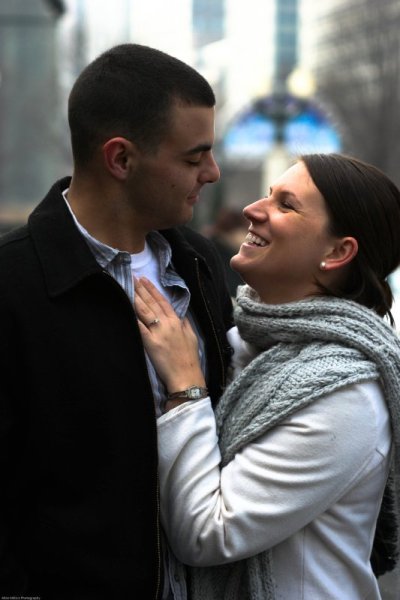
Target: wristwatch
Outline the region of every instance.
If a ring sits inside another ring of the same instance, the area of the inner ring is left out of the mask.
[[[209,395],[207,387],[201,387],[193,385],[188,388],[184,390],[172,393],[167,396],[168,400],[179,399],[195,400],[199,400],[205,398]]]

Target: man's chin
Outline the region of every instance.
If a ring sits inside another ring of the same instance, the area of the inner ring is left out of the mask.
[[[191,222],[193,218],[194,214],[194,213],[193,209],[184,212],[186,213],[182,215],[181,223],[180,221],[179,225],[185,225]]]
[[[158,228],[161,230],[170,229],[188,224],[192,221],[193,217],[193,211],[190,215],[186,214],[187,215],[183,215],[181,219],[175,219],[169,223],[165,223],[162,227]]]

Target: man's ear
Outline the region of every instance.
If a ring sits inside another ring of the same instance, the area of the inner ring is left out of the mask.
[[[357,254],[358,250],[358,243],[356,239],[352,237],[344,237],[337,240],[333,248],[325,258],[323,262],[325,263],[324,270],[328,271],[331,270],[338,269],[350,263]]]
[[[115,137],[108,140],[102,147],[102,152],[105,166],[109,172],[118,180],[125,180],[129,172],[135,151],[135,147],[132,142],[123,137]]]

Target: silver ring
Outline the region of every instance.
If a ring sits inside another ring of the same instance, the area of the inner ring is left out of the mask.
[[[160,321],[160,319],[158,318],[156,318],[151,321],[151,322],[147,324],[148,329],[149,328],[154,325],[157,325]]]

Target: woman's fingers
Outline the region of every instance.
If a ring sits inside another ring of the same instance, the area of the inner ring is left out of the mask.
[[[135,293],[137,293],[146,305],[156,313],[170,316],[175,314],[175,312],[170,304],[166,299],[148,279],[143,277],[139,279],[134,278],[135,288]]]
[[[155,325],[154,321],[160,318],[157,317],[152,308],[149,308],[147,304],[142,299],[139,294],[135,294],[134,305],[135,309],[139,322],[140,322],[147,327]]]
[[[175,311],[171,305],[167,300],[149,280],[145,278],[138,279],[134,278],[135,290],[135,297],[134,306],[138,317],[147,328],[149,333],[156,334],[155,328],[160,329],[160,325],[163,324],[163,331],[165,332],[167,328],[174,328],[181,326],[181,322]]]
[[[164,383],[168,391],[178,391],[194,385],[206,386],[199,359],[197,338],[187,318],[182,320],[178,317],[170,304],[151,282],[144,278],[139,280],[135,279],[135,297],[134,304],[140,330],[145,348],[160,378]]]

